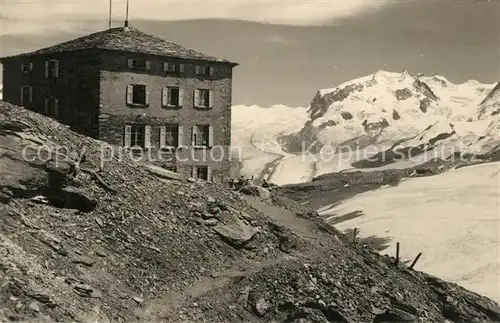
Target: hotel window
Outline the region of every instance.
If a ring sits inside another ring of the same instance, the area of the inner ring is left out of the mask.
[[[194,95],[194,106],[197,108],[211,108],[213,105],[213,92],[212,90],[204,89],[196,89]]]
[[[213,126],[207,125],[194,125],[192,131],[192,145],[196,147],[206,147],[208,148],[213,146]]]
[[[59,62],[60,61],[52,59],[54,60],[49,60],[45,62],[45,77],[48,78],[58,78],[59,76]]]

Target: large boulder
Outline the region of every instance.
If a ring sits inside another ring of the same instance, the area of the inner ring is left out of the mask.
[[[97,200],[84,190],[71,186],[67,186],[63,188],[59,191],[60,202],[62,203],[61,207],[66,208],[77,209],[82,212],[88,212],[94,209],[97,205]]]
[[[246,224],[241,220],[237,218],[233,218],[230,223],[221,223],[212,229],[221,236],[221,238],[230,244],[235,247],[242,247],[248,243],[259,231],[258,229]]]
[[[182,180],[183,178],[181,174],[174,172],[158,166],[152,164],[144,163],[141,165],[146,168],[148,171],[154,175],[158,176],[158,177],[170,180]]]
[[[45,168],[48,174],[48,186],[49,190],[53,190],[57,191],[68,184],[71,179],[71,174],[74,169],[74,165],[66,161],[55,160],[51,160],[46,163]]]
[[[34,150],[24,150],[25,146],[20,138],[4,134],[0,134],[0,191],[4,196],[15,197],[28,197],[36,193],[41,187],[48,185],[48,175],[43,166],[45,162],[42,156]]]
[[[43,139],[38,140],[33,136],[29,136],[22,132],[6,131],[0,131],[0,203],[8,203],[15,198],[30,198],[36,196],[47,196],[52,204],[60,207],[77,209],[84,212],[92,210],[98,202],[85,191],[72,186],[77,169],[75,162],[67,156],[59,154],[56,149],[52,149],[47,146],[42,146]]]

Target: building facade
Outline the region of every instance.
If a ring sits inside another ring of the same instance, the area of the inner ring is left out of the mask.
[[[4,87],[3,100],[54,118],[82,134],[153,157],[155,163],[188,176],[221,182],[230,175],[230,164],[232,81],[233,68],[239,64],[206,55],[166,41],[133,28],[126,27],[110,29],[30,53],[2,58]]]

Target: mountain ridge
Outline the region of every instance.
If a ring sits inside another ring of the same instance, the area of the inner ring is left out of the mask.
[[[482,84],[475,80],[470,80],[457,85],[450,82],[443,76],[437,75],[429,77],[419,74],[412,76],[406,70],[401,73],[378,71],[372,74],[343,83],[334,88],[318,90],[312,100],[308,110],[309,118],[300,131],[280,138],[286,143],[285,150],[297,154],[302,153],[303,142],[313,147],[308,153],[317,154],[324,148],[334,147],[337,153],[347,150],[362,150],[368,147],[376,147],[379,153],[411,147],[418,147],[428,151],[439,148],[448,152],[438,153],[433,157],[446,158],[453,154],[452,150],[471,156],[483,155],[493,153],[498,149],[500,139],[496,133],[494,125],[500,121],[497,116],[496,108],[499,104],[500,88],[498,84]]]
[[[314,177],[333,172],[362,170],[371,171],[380,168],[408,169],[436,158],[445,160],[459,158],[487,160],[497,158],[500,153],[500,116],[499,84],[482,83],[472,79],[455,85],[442,75],[427,76],[421,73],[413,75],[408,72],[389,72],[381,70],[374,73],[344,82],[335,87],[319,89],[314,94],[308,107],[288,107],[281,105],[266,107],[238,105],[233,106],[232,146],[245,147],[240,170],[243,175],[251,177],[266,169],[274,162],[274,175],[263,176],[279,184],[290,184],[310,181]],[[332,151],[335,155],[328,162],[319,153]],[[286,165],[295,169],[295,175],[282,171]],[[374,155],[375,162],[365,161]],[[395,155],[403,156],[395,161]],[[283,158],[277,163],[276,158]]]

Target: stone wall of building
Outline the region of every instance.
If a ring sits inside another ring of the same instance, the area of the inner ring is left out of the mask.
[[[181,149],[174,162],[179,172],[191,176],[192,166],[205,165],[210,167],[215,180],[222,180],[230,175],[231,114],[232,96],[232,66],[225,63],[209,63],[204,61],[173,59],[110,51],[86,50],[66,53],[8,58],[3,60],[3,77],[4,81],[3,94],[4,101],[19,105],[40,113],[45,114],[45,98],[54,97],[58,99],[58,113],[57,120],[70,126],[74,130],[85,135],[100,139],[114,145],[123,145],[125,125],[151,125],[151,151],[154,157],[160,145],[160,127],[167,124],[183,125],[182,144],[191,146],[193,125],[211,125],[213,130],[213,149]],[[132,107],[127,104],[127,85],[142,84],[148,88],[149,105],[145,107]],[[162,104],[162,89],[168,86],[183,88],[183,106],[176,108],[165,108]],[[213,107],[200,109],[194,106],[194,91],[201,88],[213,90]],[[151,68],[143,71],[130,69],[127,65],[128,58],[143,58],[151,62]],[[45,62],[51,59],[57,59],[59,74],[55,79],[45,77]],[[184,71],[178,75],[170,75],[163,71],[164,62],[179,63],[184,64]],[[214,68],[214,74],[209,76],[196,75],[195,66],[208,64]],[[21,88],[24,84],[32,87],[32,102],[21,102]],[[23,73],[21,64],[30,62],[34,65],[30,73]]]
[[[68,53],[50,55],[24,56],[8,58],[3,61],[3,75],[4,89],[3,100],[10,103],[21,106],[45,115],[45,99],[53,97],[58,99],[58,115],[53,117],[64,124],[70,125],[73,130],[92,137],[97,137],[97,120],[99,108],[99,73],[100,57],[99,52],[91,51]],[[45,62],[55,58],[58,62],[58,78],[45,78]],[[21,102],[21,86],[32,86],[32,102]],[[33,63],[31,72],[24,73],[21,67],[23,63]]]
[[[156,57],[139,57],[135,55],[129,56],[119,53],[110,52],[101,55],[100,96],[99,139],[117,145],[123,145],[125,125],[151,125],[151,149],[159,149],[160,139],[160,126],[168,124],[175,124],[182,125],[184,129],[182,139],[184,145],[191,145],[192,135],[192,126],[199,124],[208,124],[213,126],[213,145],[218,147],[210,150],[180,151],[181,156],[177,162],[177,168],[179,172],[190,174],[193,165],[207,165],[212,168],[214,177],[220,178],[229,176],[229,148],[231,141],[232,70],[231,66],[219,63],[211,64],[215,69],[214,75],[206,77],[195,75],[195,64],[206,64],[206,62],[179,60]],[[145,84],[148,90],[149,105],[145,107],[132,107],[127,105],[127,86],[133,84]],[[183,106],[178,108],[165,108],[162,104],[162,89],[168,86],[183,88]],[[209,109],[194,108],[194,91],[199,88],[214,90],[213,107]],[[132,70],[127,67],[127,58],[147,58],[151,63],[150,70],[144,71]],[[184,63],[184,72],[176,76],[168,75],[163,69],[163,62]],[[204,153],[208,155],[205,160],[200,156]],[[220,155],[221,150],[224,158],[215,157]]]

